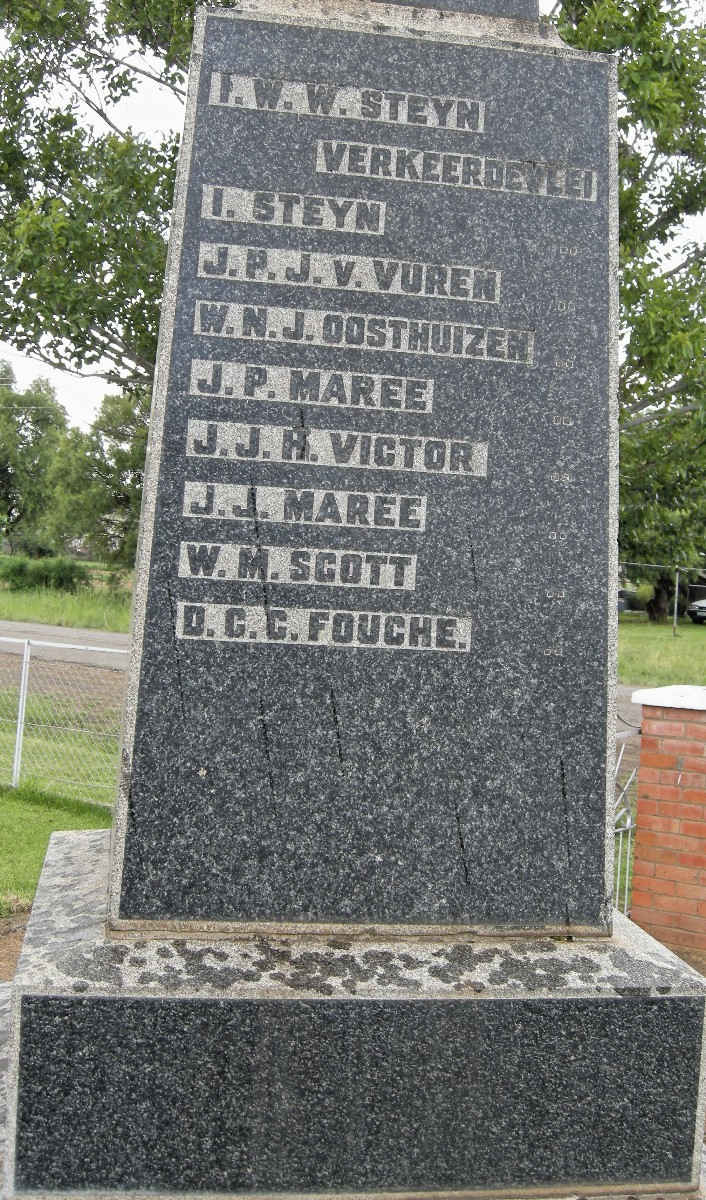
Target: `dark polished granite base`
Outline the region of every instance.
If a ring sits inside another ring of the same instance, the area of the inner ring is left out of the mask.
[[[107,941],[103,935],[108,836],[98,833],[53,835],[15,983],[21,1022],[10,1064],[10,1156],[15,1161],[8,1196],[279,1194],[582,1194],[696,1191],[702,1117],[699,1082],[706,982],[627,921],[610,940],[308,939],[217,941],[153,940]]]

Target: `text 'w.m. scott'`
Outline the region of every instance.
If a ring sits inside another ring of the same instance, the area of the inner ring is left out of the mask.
[[[264,13],[208,13],[193,79],[170,256],[144,513],[134,670],[118,822],[111,927],[258,926],[608,932],[606,850],[608,691],[612,612],[610,423],[611,63],[538,40],[517,44],[397,37],[278,21]]]

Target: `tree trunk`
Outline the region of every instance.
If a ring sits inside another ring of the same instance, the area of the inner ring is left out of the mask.
[[[672,576],[660,575],[654,586],[654,596],[646,605],[649,621],[663,623],[668,621],[670,616],[670,602],[673,595],[674,586]]]

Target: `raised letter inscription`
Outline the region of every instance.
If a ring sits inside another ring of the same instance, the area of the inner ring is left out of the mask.
[[[483,131],[485,102],[464,97],[432,96],[390,89],[361,88],[327,83],[268,79],[214,71],[211,76],[210,105],[337,119],[370,120],[392,124],[408,124],[465,133]]]
[[[292,642],[320,648],[398,650],[432,650],[464,653],[471,649],[471,618],[462,616],[328,609],[238,606],[212,603],[192,604],[182,602],[178,604],[177,636],[181,638],[212,639],[219,641],[243,641],[284,644]]]
[[[360,492],[307,488],[270,487],[204,482],[190,480],[185,482],[183,516],[227,520],[347,527],[363,530],[402,530],[424,532],[426,526],[427,496],[364,491]]]
[[[293,285],[399,295],[433,297],[479,303],[498,303],[500,299],[500,274],[497,270],[464,264],[440,264],[423,261],[338,255],[233,244],[201,243],[198,274],[204,278],[237,279],[275,285]]]
[[[256,223],[379,235],[385,232],[386,203],[353,197],[312,195],[293,192],[252,191],[235,187],[212,185],[202,187],[202,218],[230,222]]]
[[[240,402],[250,400],[322,406],[386,410],[413,413],[432,411],[433,379],[368,373],[278,366],[270,363],[244,364],[218,360],[193,359],[191,369],[190,392],[195,396],[235,397]]]
[[[204,543],[182,542],[180,548],[179,575],[183,577],[206,577],[210,579],[229,581],[235,580],[352,587],[415,590],[417,555],[375,553],[359,549],[342,550],[330,547],[296,548],[262,544]]]
[[[356,347],[367,350],[383,350],[440,357],[464,358],[534,365],[534,330],[511,329],[441,320],[434,321],[360,313],[220,303],[201,299],[196,300],[194,333],[229,338],[249,338],[255,340],[278,340],[325,346]]]
[[[310,466],[342,467],[484,477],[487,473],[488,446],[485,442],[399,435],[391,433],[370,434],[340,429],[302,428],[298,426],[251,425],[190,419],[187,432],[187,452],[189,456],[251,461],[266,460]]]

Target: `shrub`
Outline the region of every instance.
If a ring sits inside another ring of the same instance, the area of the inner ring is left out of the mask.
[[[20,556],[3,556],[0,562],[0,578],[14,591],[29,587],[28,574],[30,563],[28,559]]]
[[[69,558],[61,557],[50,557],[32,560],[19,556],[3,556],[0,560],[0,579],[4,580],[10,590],[17,591],[35,588],[45,588],[74,593],[78,587],[89,584],[89,573],[85,565]]]
[[[13,547],[15,551],[21,555],[31,558],[41,558],[54,556],[56,551],[40,539],[31,534],[21,534],[13,540]]]
[[[90,580],[88,568],[84,564],[72,559],[63,557],[57,557],[44,560],[33,565],[46,567],[47,581],[43,586],[51,587],[57,590],[75,592],[78,586],[86,586]]]

